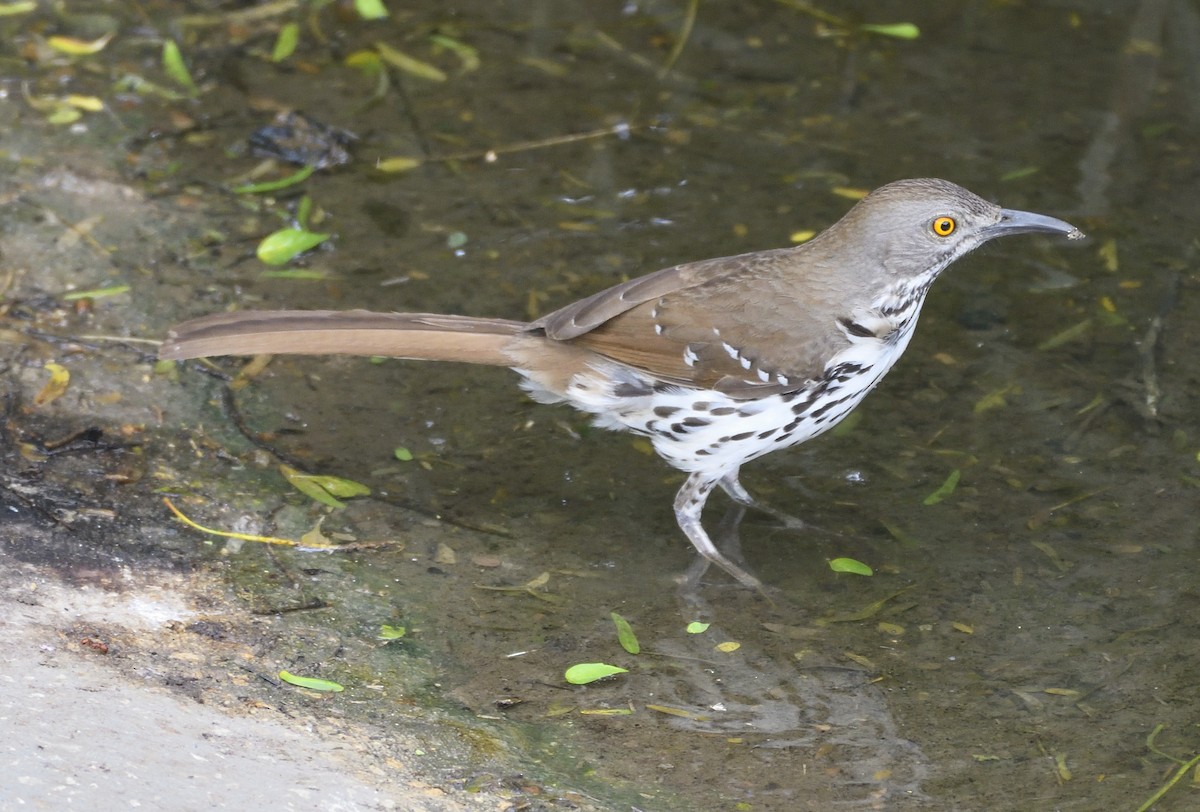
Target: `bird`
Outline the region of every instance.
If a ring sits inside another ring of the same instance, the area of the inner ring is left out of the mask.
[[[523,388],[536,402],[568,404],[590,415],[595,426],[643,435],[667,464],[687,474],[673,501],[676,522],[698,554],[747,587],[762,589],[759,578],[720,551],[701,523],[703,509],[713,489],[721,488],[737,506],[787,516],[758,503],[739,482],[741,466],[764,455],[808,441],[836,426],[879,383],[908,347],[930,286],[949,265],[987,241],[1004,236],[1039,232],[1078,240],[1085,235],[1075,226],[1051,216],[1000,207],[947,180],[921,178],[893,181],[865,195],[835,223],[809,241],[797,245],[681,264],[616,284],[530,322],[460,315],[319,310],[237,311],[202,316],[173,327],[160,347],[160,358],[178,360],[210,356],[274,354],[344,354],[507,366],[519,374]]]

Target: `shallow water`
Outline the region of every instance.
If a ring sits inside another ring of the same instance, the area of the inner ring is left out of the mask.
[[[169,128],[167,103],[123,109],[128,181],[176,200],[188,228],[223,230],[226,242],[183,257],[164,247],[150,299],[133,297],[153,328],[229,306],[374,308],[532,317],[620,280],[674,263],[788,244],[791,233],[827,226],[852,204],[836,188],[870,188],[902,176],[944,176],[1002,204],[1070,219],[1090,234],[1086,243],[1023,236],[994,243],[956,265],[934,288],[909,352],[845,430],[746,467],[742,480],[753,493],[816,526],[798,534],[751,514],[740,529],[747,563],[781,594],[773,603],[712,571],[698,594],[678,595],[674,579],[691,561],[669,509],[680,477],[627,437],[590,429],[576,413],[528,403],[508,371],[369,360],[281,358],[233,400],[260,444],[316,470],[370,483],[376,496],[329,518],[324,529],[405,546],[326,557],[247,546],[217,566],[249,604],[267,613],[315,599],[329,610],[279,616],[294,655],[338,679],[383,685],[377,699],[343,712],[383,726],[423,708],[454,725],[483,725],[462,772],[479,776],[490,758],[605,808],[660,808],[1136,809],[1176,768],[1145,741],[1159,723],[1158,747],[1184,760],[1195,754],[1196,488],[1200,482],[1195,244],[1195,136],[1200,16],[1190,4],[839,4],[849,20],[918,23],[920,40],[837,35],[785,4],[704,5],[674,69],[659,77],[682,7],[558,2],[399,9],[388,27],[332,26],[338,55],[387,36],[451,72],[443,84],[399,74],[382,102],[367,104],[371,84],[316,46],[301,52],[313,71],[273,67],[244,46],[219,49],[210,30],[189,47],[214,88],[184,109],[203,126],[147,141],[140,135]],[[265,279],[247,253],[277,222],[211,187],[253,164],[231,151],[277,107],[294,107],[359,135],[352,164],[315,175],[305,186],[338,238],[308,264],[333,275],[324,281]],[[217,460],[189,466],[189,481],[279,535],[303,532],[319,511],[301,501],[279,513],[255,512],[263,475]],[[481,68],[460,74],[452,57],[431,55],[424,36],[435,26],[478,49]],[[215,406],[198,405],[210,438],[246,463],[254,451]],[[437,161],[393,177],[371,168],[377,157],[474,154],[493,148],[498,160]],[[562,682],[565,667],[592,659],[618,663],[630,674],[580,689]],[[611,610],[632,621],[645,651],[634,658],[617,645]],[[876,568],[871,579],[831,573],[826,561],[848,555]],[[508,145],[607,128],[619,133],[509,152]],[[368,649],[380,621],[411,628],[403,644]],[[944,501],[922,503],[955,470],[962,478]],[[216,386],[184,372],[192,397],[212,396]],[[530,592],[489,589],[526,583],[547,572],[550,579]],[[1160,807],[1182,809],[1189,790],[1180,786]],[[713,623],[704,635],[683,631],[696,618]]]

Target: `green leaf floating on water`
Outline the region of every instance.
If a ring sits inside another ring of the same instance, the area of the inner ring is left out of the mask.
[[[301,229],[285,228],[270,234],[260,242],[256,252],[259,260],[269,265],[283,265],[296,256],[315,247],[328,239],[330,234],[313,232]]]
[[[869,577],[873,575],[873,571],[871,567],[857,560],[846,557],[839,557],[828,561],[830,569],[835,572],[844,573],[850,573]]]
[[[322,679],[298,676],[282,669],[279,673],[279,678],[283,681],[293,685],[311,690],[322,692],[342,692],[344,687],[338,683]]]
[[[640,654],[640,644],[630,624],[619,614],[614,611],[611,616],[616,628],[620,645],[629,653],[635,655]]]
[[[622,673],[627,673],[627,669],[604,663],[580,663],[568,668],[564,674],[565,681],[577,685],[583,685],[611,676]]]
[[[321,504],[336,508],[345,507],[340,498],[351,498],[370,494],[370,489],[363,484],[343,478],[326,475],[315,475],[305,474],[287,465],[279,465],[279,471],[291,485]]]
[[[359,15],[364,19],[369,20],[376,20],[388,18],[388,11],[381,0],[355,0],[354,6]]]
[[[692,621],[687,624],[686,631],[689,634],[701,634],[708,630],[710,624],[706,622]]]
[[[181,52],[176,42],[169,39],[164,42],[162,53],[162,61],[165,72],[178,84],[185,88],[189,93],[196,95],[199,91],[185,63]]]
[[[278,180],[244,184],[234,187],[231,191],[236,194],[258,194],[276,191],[290,187],[304,181],[316,171],[316,167],[306,166],[296,172],[284,178]]]
[[[913,40],[919,38],[920,34],[920,30],[915,24],[909,23],[897,23],[893,24],[864,24],[860,25],[860,29],[866,32],[903,39]]]
[[[272,50],[271,61],[278,63],[284,61],[294,53],[299,43],[300,29],[298,24],[293,21],[284,25],[280,30]]]
[[[961,471],[955,468],[948,476],[944,483],[922,501],[924,505],[931,505],[938,504],[951,495],[955,491],[961,475]]]

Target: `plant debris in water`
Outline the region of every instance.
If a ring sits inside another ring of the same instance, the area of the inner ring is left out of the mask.
[[[344,687],[340,684],[332,681],[316,678],[295,675],[285,670],[279,671],[279,678],[284,682],[313,691],[335,693],[344,691]]]
[[[828,562],[830,569],[835,572],[842,573],[850,573],[869,577],[873,575],[873,571],[871,567],[855,559],[844,557],[840,557],[832,559]]]
[[[571,666],[564,672],[564,677],[567,682],[576,685],[582,685],[619,674],[625,673],[629,670],[617,666],[604,663],[594,662],[592,663],[582,663]]]
[[[618,639],[623,649],[630,654],[635,655],[640,653],[640,644],[631,626],[626,619],[614,611],[611,616],[617,631]]]

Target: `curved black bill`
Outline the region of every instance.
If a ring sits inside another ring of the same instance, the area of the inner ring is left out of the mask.
[[[988,238],[1025,233],[1051,233],[1062,234],[1072,240],[1084,238],[1085,234],[1076,227],[1062,220],[1044,215],[1019,210],[1001,209],[999,222],[985,228]]]

